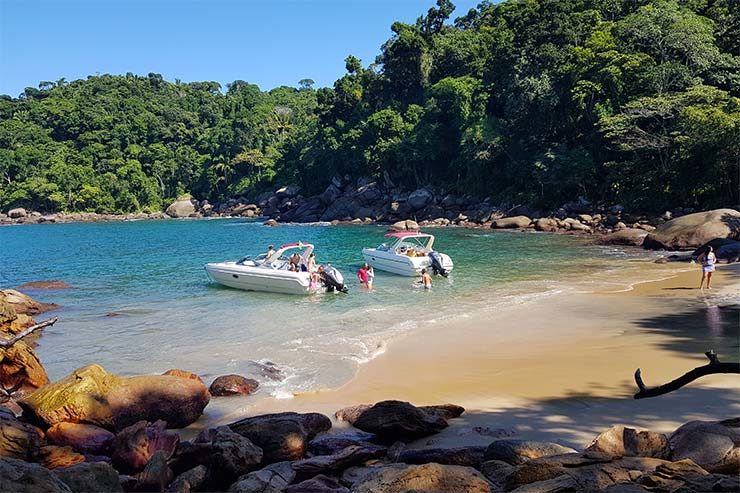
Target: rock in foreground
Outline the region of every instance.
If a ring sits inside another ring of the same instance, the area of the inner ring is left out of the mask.
[[[352,486],[351,491],[355,493],[405,493],[414,492],[437,493],[488,493],[492,492],[492,486],[480,472],[470,467],[434,464],[406,465],[396,464],[380,467],[368,468]]]
[[[66,378],[41,388],[19,402],[23,408],[48,426],[62,422],[95,424],[107,429],[119,430],[141,420],[150,421],[164,420],[170,428],[184,427],[196,421],[201,415],[210,398],[208,391],[202,383],[195,380],[173,376],[153,375],[122,377],[108,373],[99,365],[91,365],[76,370]]]

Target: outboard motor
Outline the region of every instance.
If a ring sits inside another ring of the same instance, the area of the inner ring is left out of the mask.
[[[448,277],[449,273],[443,266],[443,260],[440,253],[435,251],[431,251],[428,255],[431,261],[432,267],[434,274],[439,274],[444,277]]]
[[[323,266],[324,270],[321,274],[322,281],[328,292],[338,291],[346,294],[349,291],[347,287],[344,283],[343,275],[335,268],[329,264]]]

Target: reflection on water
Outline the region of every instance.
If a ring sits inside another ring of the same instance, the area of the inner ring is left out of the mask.
[[[373,292],[360,289],[354,274],[362,261],[361,248],[382,243],[384,226],[323,227],[300,225],[270,228],[240,220],[173,220],[161,221],[42,225],[0,228],[0,246],[4,256],[0,271],[3,288],[34,280],[62,279],[74,288],[32,294],[61,304],[60,321],[40,339],[39,352],[52,378],[59,378],[85,363],[97,362],[114,372],[126,374],[164,371],[175,366],[209,377],[223,373],[252,373],[255,361],[274,362],[283,369],[285,380],[265,382],[267,390],[276,393],[336,386],[346,381],[358,365],[385,351],[387,341],[422,324],[462,316],[478,310],[496,310],[505,305],[525,303],[564,290],[588,290],[608,286],[618,289],[639,270],[652,269],[665,275],[667,267],[645,262],[652,254],[609,247],[588,246],[583,238],[544,234],[479,231],[453,228],[431,230],[437,236],[436,247],[452,256],[456,268],[448,279],[439,278],[430,292],[413,288],[414,279],[377,272]],[[344,275],[350,287],[350,295],[335,294],[303,297],[238,291],[209,284],[203,264],[263,252],[268,245],[299,241],[315,243],[318,262],[331,261]]]

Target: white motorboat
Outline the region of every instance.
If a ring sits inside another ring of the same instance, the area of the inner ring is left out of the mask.
[[[228,287],[250,291],[259,291],[290,294],[307,295],[318,291],[341,292],[347,292],[343,277],[340,272],[329,264],[320,266],[319,273],[320,281],[311,283],[311,275],[305,268],[308,263],[309,256],[315,248],[312,244],[298,243],[284,244],[268,257],[266,253],[253,258],[245,257],[240,260],[205,264],[205,270],[211,280]],[[297,253],[299,257],[297,262],[291,262],[291,257]]]
[[[366,248],[362,251],[365,261],[375,269],[406,276],[418,276],[422,269],[427,269],[431,273],[440,274],[446,277],[453,268],[453,262],[448,255],[432,250],[435,239],[433,235],[420,232],[392,232],[386,234],[385,238],[392,238],[393,243],[389,245],[384,243],[376,248]]]

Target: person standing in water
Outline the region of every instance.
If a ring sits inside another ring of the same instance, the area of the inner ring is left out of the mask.
[[[370,287],[369,284],[368,266],[367,264],[363,264],[363,266],[359,269],[357,273],[357,277],[360,282],[361,286],[368,288]]]
[[[701,263],[702,267],[702,276],[700,286],[702,290],[706,279],[706,285],[707,289],[711,289],[711,281],[712,275],[715,270],[716,257],[713,251],[713,247],[708,245],[705,251],[697,257],[697,261]]]
[[[369,289],[372,289],[373,287],[374,278],[375,276],[373,267],[367,264],[365,264],[366,266],[366,270],[368,278],[368,282],[367,285]]]
[[[421,280],[419,281],[423,286],[426,289],[430,289],[432,286],[432,278],[426,270],[427,269],[422,269],[421,272]]]

